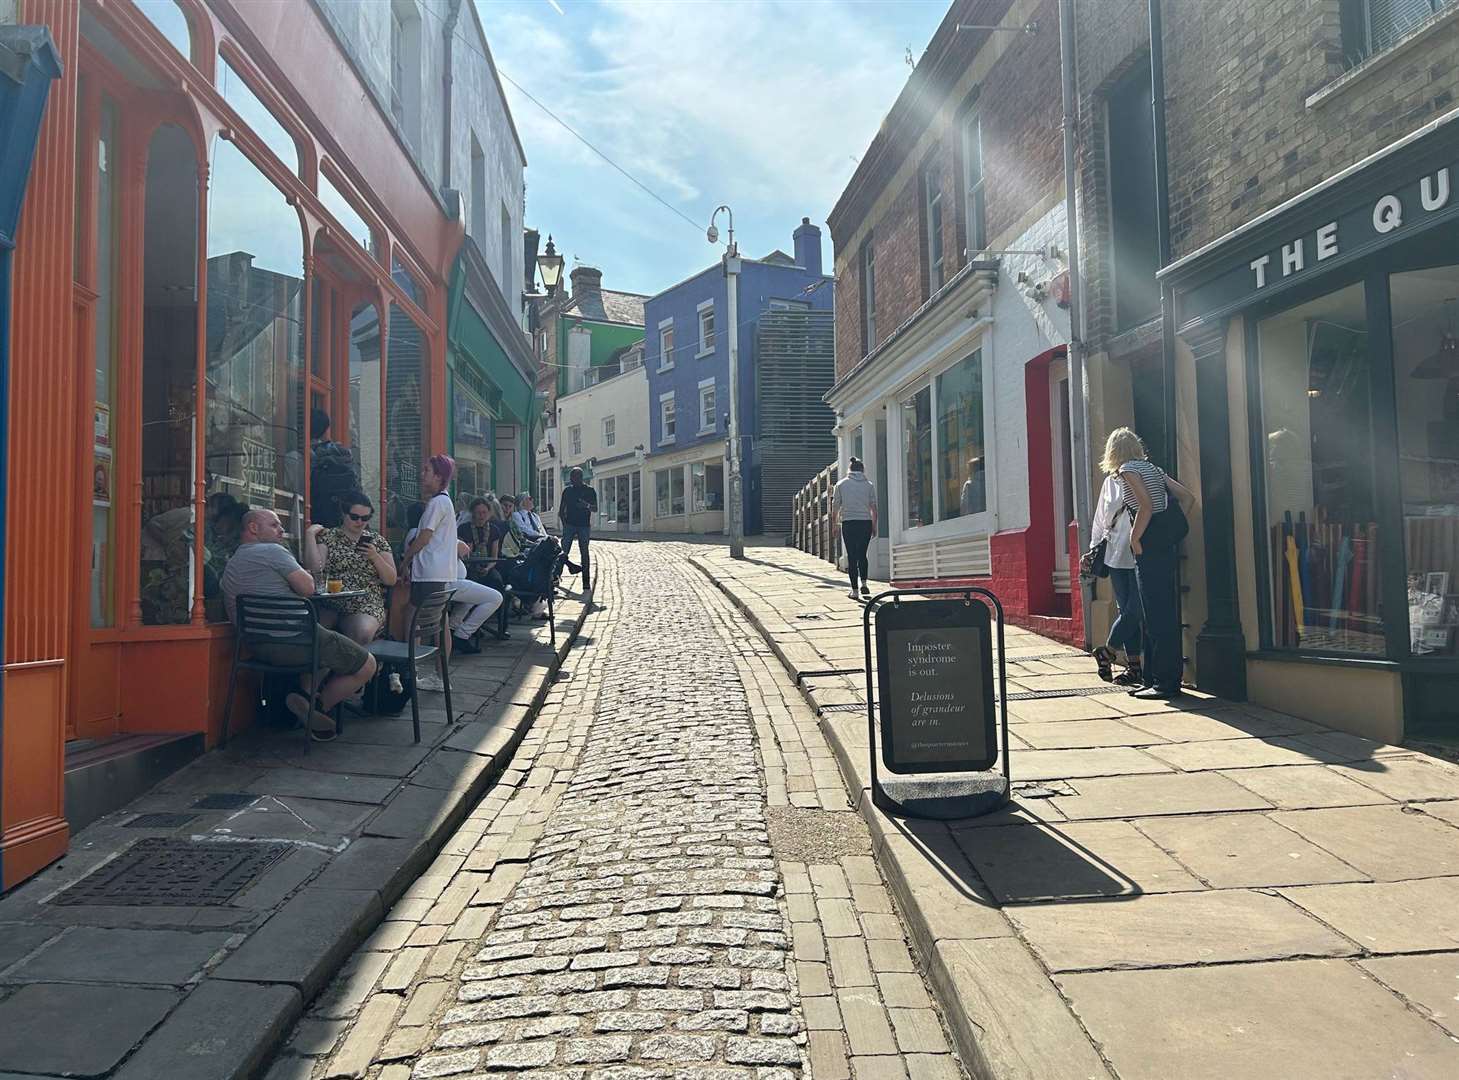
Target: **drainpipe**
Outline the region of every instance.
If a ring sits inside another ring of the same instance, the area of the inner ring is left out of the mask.
[[[1076,135],[1078,110],[1074,50],[1075,31],[1073,0],[1060,0],[1060,55],[1063,119],[1063,145],[1069,287],[1070,332],[1067,353],[1072,401],[1070,462],[1079,553],[1087,550],[1090,543],[1090,502],[1091,468],[1088,439],[1088,402],[1083,323],[1083,299],[1076,206]],[[1084,648],[1092,646],[1091,606],[1095,586],[1083,582],[1076,566],[1071,566],[1071,580],[1079,581]],[[1067,543],[1067,537],[1061,534],[1061,543]]]
[[[1169,265],[1172,259],[1166,130],[1162,16],[1160,0],[1149,0],[1149,30],[1151,54],[1152,100],[1157,235],[1159,264],[1162,268]],[[1165,443],[1165,467],[1172,476],[1179,476],[1179,464],[1177,458],[1175,368],[1176,340],[1173,301],[1168,283],[1162,279],[1160,285],[1162,325],[1162,343]]]
[[[446,17],[443,22],[444,63],[442,80],[443,86],[443,135],[441,157],[441,175],[440,188],[444,191],[452,188],[452,172],[451,168],[453,133],[454,38],[462,0],[450,0]],[[502,291],[506,292],[505,283]]]

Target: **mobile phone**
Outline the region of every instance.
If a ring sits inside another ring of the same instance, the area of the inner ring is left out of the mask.
[[[373,537],[371,533],[367,532],[363,532],[357,542],[357,550],[363,550],[372,546],[373,542]]]

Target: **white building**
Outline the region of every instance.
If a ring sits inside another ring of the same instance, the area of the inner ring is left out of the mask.
[[[558,398],[555,423],[557,468],[553,470],[559,491],[572,467],[583,468],[585,481],[599,493],[599,516],[593,524],[595,532],[643,531],[645,516],[644,453],[649,435],[647,379],[642,360],[642,344],[625,354],[620,367],[593,369],[592,381],[584,388]],[[553,498],[553,510],[543,515],[548,525],[557,526],[557,498]]]

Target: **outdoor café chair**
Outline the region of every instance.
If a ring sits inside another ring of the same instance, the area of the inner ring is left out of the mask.
[[[266,675],[308,675],[316,692],[322,681],[317,644],[317,616],[314,606],[308,599],[298,596],[240,595],[235,600],[235,646],[225,707],[224,721],[220,747],[226,745],[230,732],[231,714],[239,669],[247,669]],[[257,644],[278,645],[295,645],[307,651],[308,661],[292,665],[273,664],[256,657],[244,657],[243,648]],[[306,721],[304,728],[306,744],[313,741]]]
[[[380,662],[405,663],[409,677],[414,739],[417,744],[421,741],[421,729],[416,678],[416,662],[436,656],[439,665],[444,689],[448,725],[453,717],[448,664],[443,646],[446,633],[449,604],[454,590],[448,587],[431,594],[414,608],[405,641],[377,639],[368,646],[370,653]]]

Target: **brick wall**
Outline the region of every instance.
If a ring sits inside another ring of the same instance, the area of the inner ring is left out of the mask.
[[[962,115],[975,99],[981,116],[985,183],[985,219],[991,248],[1004,247],[1034,207],[1062,186],[1061,107],[1057,0],[1045,0],[1028,8],[1042,29],[1035,36],[1001,34],[997,47],[1007,48],[975,87],[958,75],[967,73],[980,49],[992,47],[988,35],[951,32],[955,22],[1005,24],[1014,5],[977,0],[957,0],[919,65],[930,65],[928,98],[916,109],[894,108],[888,122],[896,126],[879,134],[829,222],[836,251],[837,306],[836,337],[837,378],[843,378],[877,344],[914,313],[929,296],[927,226],[921,169],[935,163],[941,178],[945,279],[965,265],[966,224],[963,192]],[[865,342],[862,308],[860,246],[868,225],[874,250],[877,342]]]
[[[1200,3],[1169,3],[1166,10],[1166,81],[1174,256],[1187,254],[1453,109],[1459,60],[1459,17],[1453,12],[1423,37],[1376,55],[1363,69],[1344,75],[1338,0],[1204,0]],[[1310,95],[1330,87],[1325,101],[1308,106]]]

